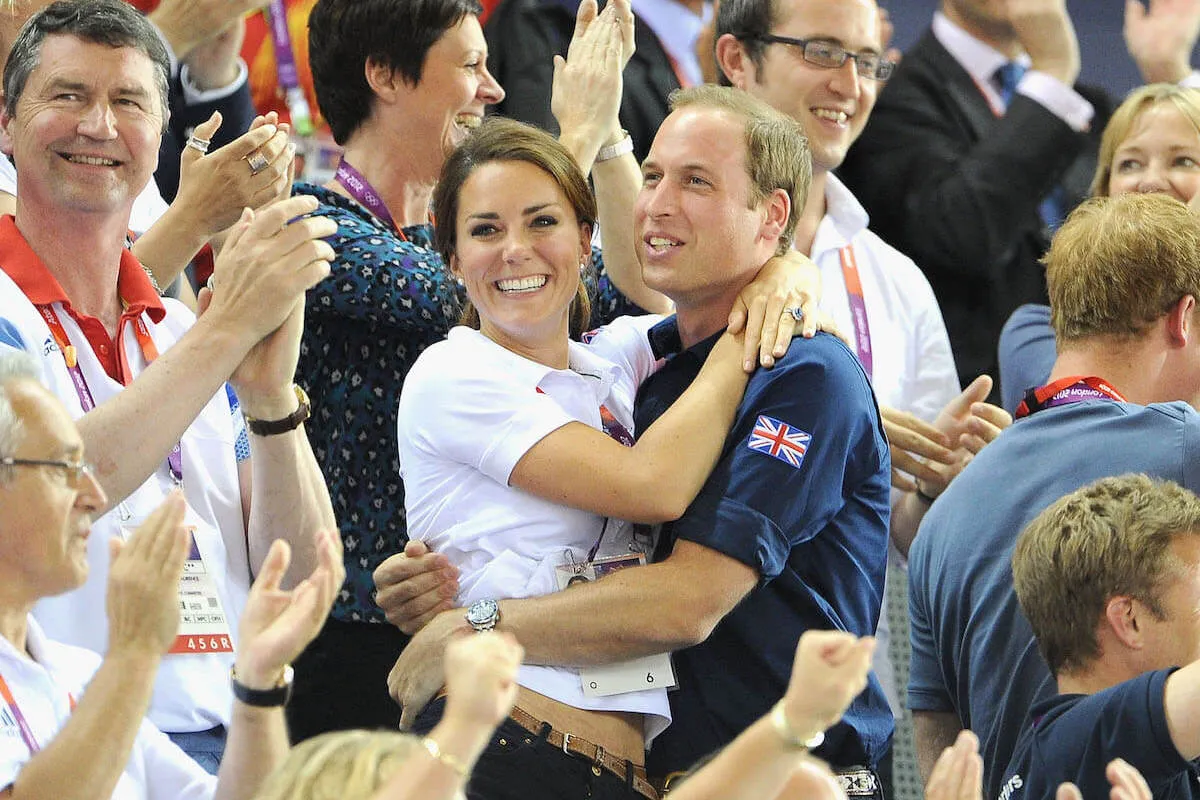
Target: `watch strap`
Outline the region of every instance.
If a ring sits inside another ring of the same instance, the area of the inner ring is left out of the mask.
[[[296,429],[311,416],[311,404],[307,395],[299,385],[293,383],[293,387],[298,403],[298,409],[284,418],[275,420],[262,420],[246,416],[247,427],[250,432],[259,436],[269,436],[283,434]]]
[[[232,690],[235,697],[244,704],[257,707],[280,707],[286,705],[290,698],[293,686],[294,670],[292,666],[288,664],[285,668],[281,684],[271,689],[261,690],[248,687],[238,681],[235,667],[230,669],[230,678]]]
[[[633,142],[631,137],[627,131],[621,131],[625,134],[623,138],[612,144],[602,147],[597,153],[594,159],[594,163],[601,163],[616,158],[625,154],[633,152]]]

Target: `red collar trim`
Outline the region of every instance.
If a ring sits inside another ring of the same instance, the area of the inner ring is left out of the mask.
[[[70,310],[71,304],[60,284],[31,248],[17,227],[13,215],[0,216],[0,268],[11,278],[34,305],[47,305],[58,302]],[[156,325],[165,317],[166,309],[137,258],[128,249],[122,249],[118,278],[118,291],[126,307],[122,316],[138,316],[145,311]]]

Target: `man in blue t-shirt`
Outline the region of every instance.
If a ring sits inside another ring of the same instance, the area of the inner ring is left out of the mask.
[[[578,665],[609,663],[672,650],[680,688],[670,695],[675,724],[654,740],[647,770],[656,777],[689,768],[696,760],[725,745],[771,707],[787,686],[797,639],[807,629],[842,629],[863,637],[875,633],[881,601],[888,535],[890,459],[871,385],[852,351],[833,336],[821,334],[811,340],[795,340],[773,369],[753,374],[719,462],[700,494],[680,519],[663,527],[655,564],[622,570],[596,582],[535,599],[501,601],[488,623],[517,635],[532,663]],[[652,346],[668,363],[641,388],[636,411],[637,428],[643,430],[690,385],[725,325],[735,297],[766,258],[787,248],[809,185],[809,156],[799,125],[743,92],[707,85],[680,94],[643,167],[644,184],[634,211],[645,282],[674,299],[678,314],[650,331]],[[843,770],[874,767],[890,740],[893,716],[875,678],[815,752]],[[393,672],[393,692],[416,712],[439,685],[442,642],[467,626],[460,609],[439,615],[415,637]],[[862,769],[853,779],[876,789],[875,778]]]
[[[926,776],[941,751],[963,727],[978,733],[985,766],[985,795],[995,798],[1031,704],[1053,695],[1056,688],[1013,591],[1010,558],[1019,530],[1057,499],[1093,480],[1134,471],[1172,480],[1193,491],[1200,490],[1200,418],[1190,404],[1200,397],[1200,333],[1195,315],[1200,289],[1200,222],[1181,202],[1165,196],[1134,195],[1086,202],[1061,228],[1046,259],[1053,320],[1060,351],[1048,385],[1028,398],[1014,425],[982,451],[932,506],[909,553],[912,656],[909,691],[919,756]]]
[[[1012,561],[1015,590],[1058,685],[1059,694],[1034,705],[1000,788],[1000,800],[1052,798],[1060,782],[1073,781],[1087,798],[1108,796],[1106,766],[1119,757],[1141,772],[1155,798],[1200,798],[1200,776],[1193,761],[1200,757],[1200,717],[1193,712],[1200,693],[1200,549],[1200,497],[1172,482],[1155,481],[1142,474],[1102,479],[1066,496],[1041,513],[1019,536]]]

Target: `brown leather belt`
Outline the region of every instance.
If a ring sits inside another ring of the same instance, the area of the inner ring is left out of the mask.
[[[580,737],[551,728],[545,739],[551,746],[562,750],[565,754],[580,756],[592,762],[594,774],[599,775],[598,767],[604,769],[632,786],[633,790],[649,800],[659,800],[659,795],[647,779],[644,767],[630,764],[630,762],[607,753],[603,747]],[[509,714],[510,718],[525,730],[540,736],[543,728],[547,724],[515,706]]]

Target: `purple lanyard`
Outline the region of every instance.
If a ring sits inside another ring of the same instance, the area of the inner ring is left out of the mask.
[[[56,313],[50,305],[38,305],[38,310],[49,328],[62,356],[76,392],[83,412],[88,413],[96,407],[94,397],[78,364],[77,353]],[[181,443],[177,441],[167,457],[169,471],[176,484],[182,484],[183,476],[182,470]],[[143,333],[148,340],[149,334],[135,324],[135,332],[148,363],[154,360],[150,352],[152,341],[147,345],[141,341]],[[122,346],[118,340],[114,346]]]
[[[272,0],[269,9],[265,11],[271,31],[277,65],[278,82],[285,92],[285,99],[293,125],[298,135],[307,136],[311,134],[314,128],[311,118],[311,112],[301,86],[289,29],[285,0]]]
[[[848,245],[840,249],[839,254],[850,307],[857,355],[869,378],[873,380],[873,357],[870,332],[863,289],[852,246]]]
[[[393,230],[402,241],[407,241],[407,238],[394,221],[385,203],[365,177],[344,158],[340,162],[335,174],[335,180],[357,201],[364,206],[376,217]]]
[[[8,706],[17,724],[22,738],[31,754],[37,754],[41,748],[10,690],[6,681],[0,675],[0,695]]]

